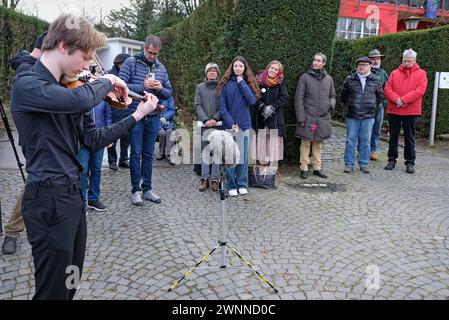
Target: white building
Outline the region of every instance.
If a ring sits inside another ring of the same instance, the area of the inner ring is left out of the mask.
[[[101,48],[97,50],[97,53],[107,71],[113,67],[113,61],[117,54],[122,53],[126,53],[132,56],[143,50],[144,42],[130,39],[122,38],[108,38],[108,43],[106,47]]]

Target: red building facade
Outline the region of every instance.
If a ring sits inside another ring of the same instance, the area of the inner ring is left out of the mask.
[[[430,6],[426,0],[381,0],[373,1],[351,0],[342,0],[341,3],[337,28],[337,38],[352,39],[392,33],[407,30],[406,26],[406,22],[413,20],[417,23],[416,29],[423,29],[432,27],[436,25],[445,24],[449,23],[449,0],[439,0],[433,3],[436,17],[430,18],[426,18],[426,11],[429,15]]]

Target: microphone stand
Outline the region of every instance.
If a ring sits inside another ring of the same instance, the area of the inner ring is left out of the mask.
[[[212,249],[199,261],[188,271],[187,271],[167,290],[170,292],[178,287],[183,280],[188,278],[188,277],[201,263],[206,261],[220,246],[222,250],[221,255],[220,266],[205,268],[199,268],[196,270],[218,269],[233,268],[231,269],[249,270],[255,273],[261,280],[269,285],[277,295],[278,290],[260,273],[250,264],[251,263],[239,253],[227,242],[227,236],[226,221],[225,217],[226,213],[226,206],[225,201],[228,196],[225,189],[225,184],[226,180],[224,171],[224,167],[223,163],[220,167],[219,189],[221,209],[220,224],[220,238],[217,245]],[[233,254],[239,258],[248,268],[242,267],[234,267],[232,266],[228,267],[226,263],[226,258],[227,248],[229,248]]]

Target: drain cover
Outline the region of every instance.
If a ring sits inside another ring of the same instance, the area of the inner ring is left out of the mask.
[[[324,183],[312,182],[302,183],[289,182],[285,183],[288,187],[296,189],[300,189],[302,191],[326,192],[342,192],[346,191],[345,186],[342,184],[330,183]]]

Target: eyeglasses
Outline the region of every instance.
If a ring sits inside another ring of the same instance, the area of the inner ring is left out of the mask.
[[[148,53],[148,54],[153,56],[157,56],[159,52],[152,52],[147,49],[144,50]]]

